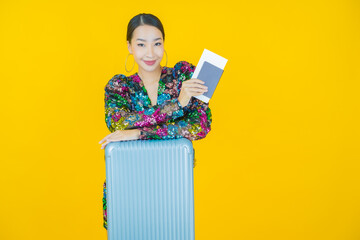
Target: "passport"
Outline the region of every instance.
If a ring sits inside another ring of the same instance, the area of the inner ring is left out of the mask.
[[[196,78],[201,80],[205,82],[204,85],[208,86],[208,91],[201,95],[197,96],[192,96],[194,97],[207,103],[208,103],[213,95],[215,90],[224,71],[225,66],[228,60],[221,56],[205,48],[197,65],[193,75],[192,74],[192,78]]]

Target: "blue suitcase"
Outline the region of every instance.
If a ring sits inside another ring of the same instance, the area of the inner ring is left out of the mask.
[[[107,195],[107,228],[109,240],[191,240],[195,239],[194,210],[193,173],[194,161],[194,149],[191,141],[184,138],[165,140],[141,140],[112,142],[107,145],[105,149]]]

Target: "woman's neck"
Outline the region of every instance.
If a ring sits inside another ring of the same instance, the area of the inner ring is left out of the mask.
[[[151,84],[156,82],[159,81],[159,80],[161,76],[162,68],[159,64],[159,67],[155,70],[150,72],[140,69],[138,74],[143,82],[143,83],[147,85],[147,84]]]

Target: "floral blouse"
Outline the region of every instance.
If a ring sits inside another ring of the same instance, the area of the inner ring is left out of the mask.
[[[191,79],[196,67],[190,63],[185,61],[179,61],[173,68],[169,67],[163,67],[160,78],[158,89],[157,105],[152,105],[143,82],[137,73],[128,77],[122,74],[114,75],[108,82],[105,87],[105,119],[108,129],[112,132],[117,130],[136,129],[140,129],[140,139],[171,139],[184,137],[192,141],[204,138],[211,129],[212,115],[208,104],[194,97],[192,97],[187,106],[183,107],[178,100],[181,88],[182,82]]]

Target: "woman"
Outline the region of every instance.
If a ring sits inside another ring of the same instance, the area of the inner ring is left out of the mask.
[[[122,74],[114,75],[105,86],[105,118],[106,124],[111,133],[99,142],[102,149],[110,142],[139,139],[143,140],[152,139],[172,139],[184,137],[192,141],[204,138],[211,129],[211,111],[207,103],[192,97],[201,95],[208,90],[203,81],[191,77],[195,69],[194,65],[185,61],[177,62],[173,68],[160,65],[164,52],[164,44],[165,36],[162,24],[156,16],[142,13],[132,18],[128,24],[127,35],[127,42],[129,53],[133,55],[138,67],[138,72],[128,77]],[[103,215],[104,221],[103,225],[107,230],[106,191],[106,179],[103,186],[104,191],[103,202]],[[125,69],[127,70],[125,61]]]

